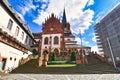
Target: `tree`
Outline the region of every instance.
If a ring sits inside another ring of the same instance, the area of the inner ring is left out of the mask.
[[[54,61],[56,60],[56,53],[54,52],[52,52],[51,60]]]
[[[76,59],[76,52],[74,50],[71,54],[71,61],[75,61]]]
[[[33,49],[32,53],[34,54],[32,55],[38,55],[38,53],[36,49]]]

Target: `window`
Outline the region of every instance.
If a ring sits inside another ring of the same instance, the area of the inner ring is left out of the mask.
[[[44,40],[44,44],[48,44],[48,38],[47,36]]]
[[[14,58],[14,61],[16,61],[16,58]]]
[[[24,38],[24,32],[22,32],[21,37],[22,41]]]
[[[29,45],[33,44],[32,43],[32,40],[29,38]]]
[[[69,41],[70,41],[70,39],[66,39]]]
[[[26,36],[25,44],[26,43],[28,42],[28,36]]]
[[[58,37],[56,37],[58,36],[54,37],[54,44],[58,44]]]
[[[10,57],[10,60],[12,60],[12,57]]]
[[[13,23],[14,22],[10,19],[7,26],[8,29],[11,30]]]
[[[18,26],[17,27],[15,33],[16,36],[20,35],[19,34],[19,30],[20,30]]]

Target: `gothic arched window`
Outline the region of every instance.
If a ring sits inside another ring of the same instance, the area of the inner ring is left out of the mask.
[[[58,37],[56,35],[54,38],[54,44],[58,44],[59,42]]]
[[[48,37],[45,37],[44,42],[44,44],[48,44]]]

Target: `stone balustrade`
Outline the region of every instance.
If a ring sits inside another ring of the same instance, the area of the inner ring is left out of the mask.
[[[107,62],[107,58],[104,56],[103,58],[103,56],[98,54],[94,54],[94,56],[103,62]]]

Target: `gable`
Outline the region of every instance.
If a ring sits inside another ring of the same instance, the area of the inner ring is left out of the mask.
[[[54,15],[53,13],[50,18],[46,20],[44,24],[43,23],[43,27],[42,31],[43,29],[43,34],[51,34],[62,33],[63,34],[64,33],[62,28],[62,24],[60,23],[59,19],[57,19]]]

